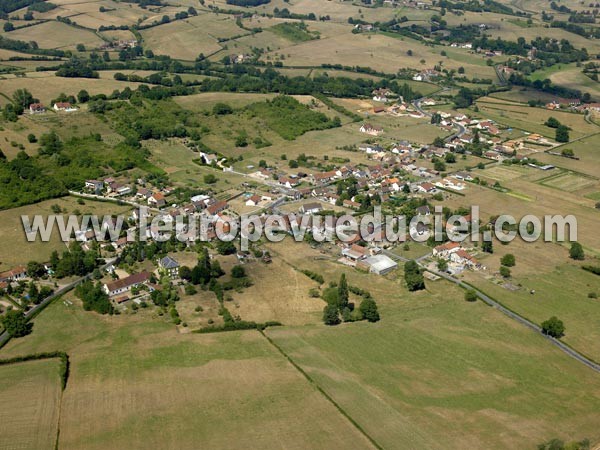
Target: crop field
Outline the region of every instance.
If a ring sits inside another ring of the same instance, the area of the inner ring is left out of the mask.
[[[52,21],[38,24],[31,27],[20,29],[7,33],[0,33],[3,36],[14,40],[33,41],[37,42],[40,48],[52,48],[65,50],[70,49],[75,49],[76,45],[80,43],[91,48],[101,45],[103,41],[91,32],[74,27],[60,22]]]
[[[26,362],[0,366],[0,402],[2,406],[0,413],[0,420],[2,424],[2,432],[0,436],[0,448],[6,448],[40,450],[45,449],[49,450],[54,449],[58,428],[61,392],[61,382],[59,376],[59,363],[57,359]]]
[[[21,220],[22,214],[31,218],[35,215],[47,216],[52,213],[52,205],[59,205],[65,214],[71,214],[77,209],[83,214],[95,214],[99,215],[110,214],[120,214],[128,211],[130,207],[117,205],[113,203],[97,202],[86,199],[83,205],[78,204],[74,197],[64,197],[9,210],[0,211],[0,234],[4,237],[0,242],[0,272],[19,264],[25,264],[32,259],[41,262],[46,262],[54,250],[61,252],[66,249],[66,245],[61,241],[57,231],[52,234],[49,242],[42,242],[38,239],[34,242],[27,242]]]
[[[368,448],[367,440],[256,331],[204,335],[179,333],[162,319],[150,313],[105,317],[82,311],[77,300],[72,307],[57,301],[35,320],[35,332],[30,336],[11,343],[0,352],[3,356],[61,348],[71,356],[71,374],[62,401],[59,447],[96,449],[115,448],[145,448],[148,444],[158,448],[196,448],[200,439],[207,447],[247,448],[250,443],[266,448],[292,447],[296,448],[313,447],[329,448],[339,445],[349,448]],[[236,439],[227,434],[235,420]]]
[[[151,28],[141,32],[146,46],[156,54],[163,55],[168,55],[174,58],[193,61],[202,53],[206,56],[221,50],[221,46],[218,44],[217,39],[204,32],[201,27],[194,25],[186,19]]]

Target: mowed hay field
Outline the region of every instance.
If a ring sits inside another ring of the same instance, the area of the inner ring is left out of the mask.
[[[158,54],[168,55],[174,58],[186,60],[195,60],[201,52],[207,56],[222,49],[218,42],[218,38],[228,38],[238,35],[248,34],[248,32],[238,27],[231,16],[223,15],[204,14],[199,16],[151,28],[141,32],[146,46]]]
[[[52,234],[49,242],[42,242],[39,238],[33,242],[27,241],[21,219],[22,215],[27,216],[32,222],[34,215],[41,215],[45,218],[52,213],[52,205],[59,205],[66,215],[71,214],[76,208],[83,214],[95,214],[100,215],[123,214],[131,208],[127,206],[120,206],[113,203],[97,202],[86,199],[84,205],[79,205],[74,197],[64,197],[8,210],[0,211],[0,252],[0,271],[7,270],[13,266],[33,260],[40,262],[46,262],[54,250],[61,252],[67,249],[66,244],[62,242],[56,228]]]
[[[419,302],[420,307],[404,308],[416,301],[409,294],[394,304],[380,306],[383,319],[377,324],[359,323],[332,328],[316,327],[269,328],[266,333],[278,345],[383,448],[455,449],[474,448],[498,449],[511,448],[534,448],[539,443],[556,436],[566,440],[589,438],[593,442],[600,440],[600,431],[597,426],[600,416],[600,379],[597,374],[559,351],[543,338],[479,302],[471,304],[464,301],[461,293],[445,284],[444,301]]]
[[[29,449],[33,450],[54,449],[57,434],[61,393],[61,381],[59,375],[59,359],[50,359],[25,362],[0,366],[0,403],[3,407],[0,411],[0,423],[2,423],[2,433],[0,433],[0,448],[7,449]]]
[[[463,66],[467,75],[472,76],[495,79],[493,68],[480,64],[477,56],[461,53],[463,61],[443,57],[438,53],[434,53],[432,49],[415,40],[379,34],[352,34],[349,27],[346,32],[328,38],[304,42],[284,50],[284,65],[303,66],[312,66],[327,63],[334,64],[366,66],[389,73],[394,73],[403,67],[424,68],[431,68],[442,60],[444,68],[453,69]],[[276,59],[281,52],[270,52],[263,59]],[[406,55],[408,50],[413,50],[413,56]],[[424,64],[419,63],[421,59],[425,60]]]
[[[28,42],[33,41],[37,42],[40,48],[47,48],[67,50],[68,49],[75,49],[76,45],[80,43],[90,48],[98,47],[104,42],[92,32],[68,25],[61,22],[49,21],[32,26],[16,30],[8,33],[4,32],[0,33],[1,36],[15,40],[20,40]]]
[[[260,333],[253,331],[202,335],[177,333],[174,326],[146,311],[137,315],[105,317],[82,311],[80,303],[76,300],[71,308],[58,301],[36,318],[32,335],[10,343],[0,353],[5,356],[61,347],[70,354],[71,366],[69,382],[63,396],[58,447],[71,449],[148,448],[245,448],[257,446],[261,448],[370,448],[369,443]]]

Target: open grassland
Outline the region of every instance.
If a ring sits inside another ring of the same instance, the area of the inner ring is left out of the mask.
[[[383,318],[379,324],[360,323],[338,328],[300,327],[267,330],[267,334],[298,364],[382,447],[429,448],[534,448],[536,444],[557,435],[566,440],[587,437],[595,442],[600,438],[597,427],[600,399],[594,386],[600,386],[597,374],[563,354],[539,336],[480,303],[470,304],[463,301],[460,293],[446,285],[444,295],[422,302],[407,295],[394,304],[381,307]]]
[[[240,294],[232,292],[233,306],[228,306],[233,314],[238,314],[245,320],[263,322],[271,320],[279,321],[285,325],[294,325],[310,323],[316,323],[320,321],[324,304],[320,298],[309,298],[308,290],[319,285],[293,268],[280,258],[275,257],[272,263],[268,264],[257,262],[244,265],[246,271],[254,282],[253,286],[247,288]]]
[[[62,401],[59,447],[95,449],[116,448],[167,448],[196,449],[200,441],[208,448],[246,448],[250,445],[258,445],[262,448],[330,448],[340,445],[346,448],[369,448],[368,441],[256,331],[206,335],[178,334],[173,326],[148,311],[136,315],[105,317],[81,311],[79,301],[71,308],[57,301],[35,320],[34,334],[12,343],[2,350],[3,355],[23,354],[35,350],[62,348],[71,355],[71,375]],[[227,431],[235,427],[235,438]]]
[[[242,93],[227,93],[216,92],[212,93],[203,93],[181,97],[175,97],[176,103],[186,109],[196,112],[207,111],[211,111],[215,104],[220,103],[225,103],[235,108],[240,108],[255,102],[274,98],[277,94],[264,94]]]
[[[73,197],[64,197],[4,211],[0,211],[0,234],[4,237],[0,241],[0,271],[7,270],[15,265],[26,264],[30,261],[46,262],[54,250],[61,252],[66,249],[66,244],[61,241],[57,229],[53,232],[49,242],[42,242],[39,238],[33,242],[28,242],[24,233],[21,219],[21,215],[26,215],[32,220],[34,215],[41,215],[45,217],[50,214],[54,214],[52,210],[52,205],[59,205],[65,214],[71,214],[77,209],[83,214],[95,214],[99,215],[124,213],[131,208],[127,206],[120,206],[113,203],[92,201],[86,199],[83,205],[77,203],[77,199]]]
[[[93,33],[89,31],[80,29],[57,21],[50,21],[29,27],[16,30],[8,33],[4,32],[0,34],[4,37],[15,40],[20,40],[28,42],[33,41],[37,42],[40,48],[69,50],[74,50],[77,44],[81,43],[88,47],[92,48],[101,45],[103,41]]]
[[[30,450],[54,449],[57,434],[61,393],[61,382],[59,376],[59,363],[57,359],[26,362],[0,366],[0,402],[2,406],[0,413],[0,420],[2,424],[2,432],[0,436],[0,448]]]
[[[589,134],[597,133],[600,129],[595,124],[591,124],[586,121],[583,114],[579,114],[561,111],[554,111],[526,106],[516,105],[508,103],[502,103],[497,99],[493,99],[490,103],[485,97],[476,102],[480,112],[473,114],[478,117],[483,117],[494,120],[499,123],[514,128],[520,129],[534,133],[538,133],[554,140],[555,130],[543,124],[549,117],[553,117],[571,128],[570,135],[570,139],[576,139]]]
[[[84,89],[88,91],[90,95],[103,94],[109,95],[116,89],[121,90],[128,86],[132,89],[136,89],[141,83],[122,82],[111,79],[95,79],[73,78],[56,77],[53,72],[43,72],[39,73],[28,73],[26,77],[19,77],[2,80],[2,92],[11,97],[15,90],[26,88],[48,108],[50,108],[50,101],[56,98],[62,93],[69,95],[76,95],[80,90]]]

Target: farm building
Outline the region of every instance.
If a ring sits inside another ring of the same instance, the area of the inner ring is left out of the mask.
[[[368,268],[369,272],[379,275],[385,275],[396,269],[398,265],[394,260],[385,255],[380,254],[378,255],[370,256],[360,262],[360,266],[363,267]]]

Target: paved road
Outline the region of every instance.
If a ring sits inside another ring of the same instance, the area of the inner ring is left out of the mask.
[[[419,265],[426,270],[431,273],[454,283],[463,288],[473,290],[479,298],[489,305],[495,308],[510,318],[539,333],[550,342],[568,355],[600,374],[600,364],[596,363],[557,339],[542,333],[541,327],[516,313],[503,306],[493,299],[475,288],[444,272],[441,272],[424,267],[421,261],[431,255],[428,254],[421,257],[416,260]],[[383,253],[393,259],[405,262],[409,260],[387,250],[383,250]]]

